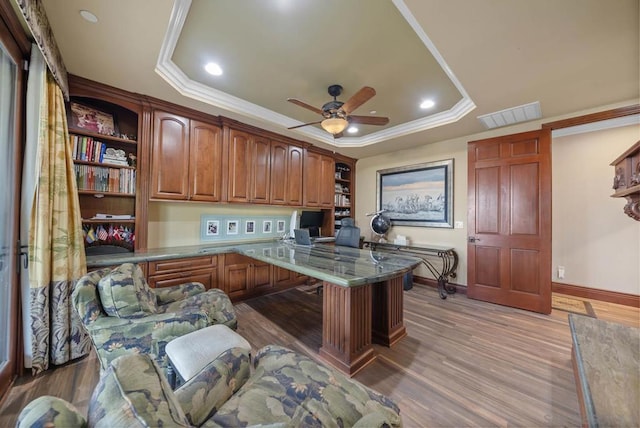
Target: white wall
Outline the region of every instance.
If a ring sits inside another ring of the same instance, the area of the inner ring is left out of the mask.
[[[268,207],[257,205],[230,204],[194,203],[184,202],[149,202],[148,209],[148,249],[177,246],[194,245],[202,243],[200,239],[200,230],[201,214],[221,215],[257,216],[264,215],[290,215],[294,209],[289,207]]]
[[[598,131],[587,138],[599,144],[577,142],[587,135],[577,136],[574,144],[552,140],[553,187],[552,250],[553,281],[558,282],[555,267],[561,264],[567,269],[564,282],[585,287],[636,294],[640,294],[640,223],[629,218],[622,211],[624,201],[609,197],[612,192],[613,167],[608,164],[640,138],[640,125],[606,131]],[[391,242],[397,234],[408,236],[413,243],[447,245],[454,247],[460,258],[457,278],[452,281],[461,285],[467,285],[467,143],[471,141],[539,129],[543,121],[536,121],[422,146],[414,149],[361,159],[356,163],[356,222],[368,238],[370,233],[368,213],[376,211],[376,192],[377,170],[454,158],[454,221],[464,221],[464,229],[447,229],[393,226],[388,234]],[[543,120],[549,122],[615,108],[622,105],[616,105]],[[429,278],[433,277],[424,267],[414,273]],[[586,204],[591,208],[583,210]]]
[[[624,127],[553,138],[552,148],[553,170],[553,183],[552,280],[556,282],[640,295],[640,224],[623,213],[625,198],[611,198],[614,170],[609,164],[640,139],[640,127],[631,125]],[[558,279],[558,266],[565,266],[565,279]]]

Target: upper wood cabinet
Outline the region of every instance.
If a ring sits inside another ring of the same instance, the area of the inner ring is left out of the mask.
[[[189,163],[189,134],[190,130],[189,119],[173,114],[160,111],[153,111],[153,137],[151,151],[151,198],[188,200],[188,184],[187,180]]]
[[[228,202],[248,202],[266,204],[270,204],[271,156],[271,143],[268,139],[237,130],[229,129],[228,172]]]
[[[304,171],[305,175],[304,188],[304,206],[313,207],[334,208],[334,173],[335,163],[334,159],[330,156],[307,150],[305,150],[304,163]]]
[[[222,163],[223,147],[222,130],[220,127],[202,122],[191,120],[190,135],[189,194],[191,200],[202,201],[218,202],[222,200],[221,192],[222,188]]]
[[[205,201],[217,202],[222,200],[221,194],[222,172],[222,131],[220,127],[162,111],[153,111],[153,135],[151,151],[151,198],[162,199]]]
[[[299,206],[303,205],[303,148],[278,141],[271,141],[271,204],[276,205],[284,205]]]

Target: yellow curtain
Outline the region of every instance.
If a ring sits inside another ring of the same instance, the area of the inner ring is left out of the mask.
[[[86,273],[86,266],[80,210],[62,92],[48,72],[44,99],[40,111],[40,134],[38,144],[37,167],[38,175],[31,216],[29,247],[29,273],[33,354],[32,370],[34,374],[48,369],[50,364],[58,365],[87,354],[90,348],[90,342],[71,303],[71,293],[77,280]]]

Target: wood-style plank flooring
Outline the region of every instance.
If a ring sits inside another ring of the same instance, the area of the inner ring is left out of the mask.
[[[399,404],[405,427],[517,426],[580,426],[580,417],[570,357],[571,343],[566,312],[555,310],[547,316],[468,299],[465,295],[453,295],[442,301],[434,289],[417,284],[412,290],[405,292],[405,319],[408,335],[392,348],[374,346],[378,356],[373,363],[356,375],[355,379],[393,398]],[[239,321],[238,332],[250,342],[255,350],[269,343],[281,344],[316,358],[321,342],[322,296],[297,290],[290,290],[279,294],[257,298],[235,305]],[[94,354],[56,369],[34,378],[27,376],[20,378],[0,407],[0,426],[14,426],[17,415],[23,407],[37,396],[51,394],[70,400],[81,412],[86,412],[90,394],[98,379],[98,363]],[[634,308],[590,300],[598,318],[640,327],[640,310]]]

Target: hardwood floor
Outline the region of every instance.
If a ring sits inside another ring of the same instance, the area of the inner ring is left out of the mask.
[[[376,346],[377,359],[354,378],[392,398],[399,404],[405,426],[580,426],[580,417],[570,357],[571,343],[566,312],[555,310],[548,316],[472,300],[461,294],[453,295],[446,300],[440,300],[435,289],[417,284],[412,290],[405,292],[405,319],[408,335],[392,348]],[[236,305],[240,333],[252,344],[254,351],[267,344],[278,343],[316,358],[321,342],[322,296],[297,290],[290,290],[282,293],[250,300]],[[34,378],[27,376],[20,378],[0,408],[0,426],[14,426],[17,415],[26,404],[40,395],[51,394],[70,400],[82,413],[86,411],[91,392],[98,379],[98,362],[93,354],[88,357]],[[640,309],[590,300],[598,318],[640,327]]]

